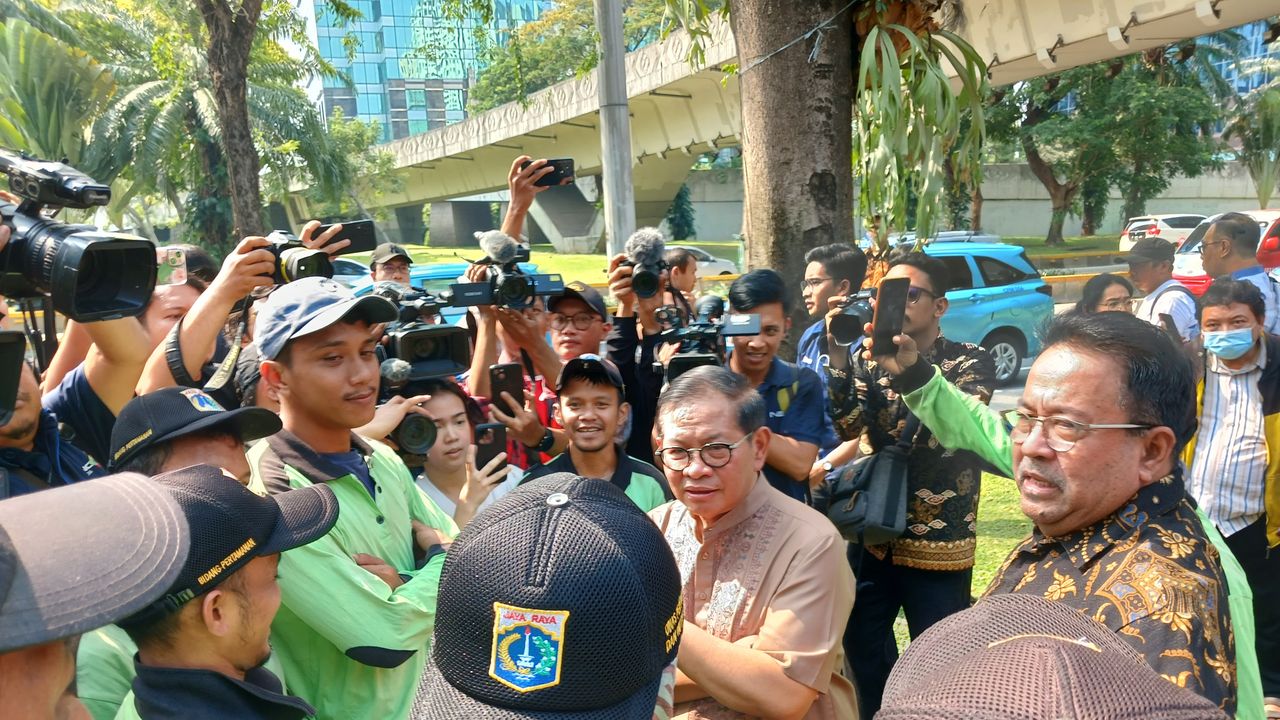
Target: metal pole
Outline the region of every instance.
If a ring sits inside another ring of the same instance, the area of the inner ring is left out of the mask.
[[[636,224],[632,172],[631,134],[626,79],[622,0],[593,0],[599,37],[599,64],[597,68],[601,119],[604,204],[608,254],[612,256],[622,252],[626,239],[634,232]]]

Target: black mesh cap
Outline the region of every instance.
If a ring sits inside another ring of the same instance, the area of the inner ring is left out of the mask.
[[[339,508],[332,490],[323,484],[294,489],[268,496],[258,496],[219,468],[206,465],[197,465],[156,476],[152,480],[165,487],[181,507],[191,532],[190,551],[182,570],[165,595],[142,611],[123,621],[120,625],[138,625],[150,622],[178,610],[188,601],[211,590],[256,557],[272,555],[312,542],[327,533],[337,520]]]
[[[1213,703],[1160,677],[1126,641],[1073,608],[1034,595],[1010,594],[987,597],[971,608],[940,621],[911,643],[891,672],[876,720],[1035,718],[1117,720],[1160,718],[1164,720],[1218,719],[1227,717]]]
[[[631,720],[651,717],[664,670],[676,658],[683,621],[680,574],[662,534],[641,510],[611,483],[559,473],[515,489],[467,525],[448,552],[441,579],[431,660],[415,701],[414,720],[469,718],[581,718]]]

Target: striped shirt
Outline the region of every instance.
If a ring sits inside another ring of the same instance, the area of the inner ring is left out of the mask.
[[[1188,476],[1188,491],[1225,536],[1230,536],[1258,520],[1265,513],[1264,490],[1268,456],[1265,434],[1262,400],[1258,385],[1266,359],[1266,347],[1264,342],[1255,361],[1237,370],[1229,369],[1214,355],[1208,353],[1199,436]]]

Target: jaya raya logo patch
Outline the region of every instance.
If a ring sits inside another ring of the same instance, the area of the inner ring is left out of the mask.
[[[494,602],[495,616],[491,660],[489,673],[492,678],[518,692],[525,693],[557,686],[560,681],[565,627],[570,611],[560,611],[522,608]]]

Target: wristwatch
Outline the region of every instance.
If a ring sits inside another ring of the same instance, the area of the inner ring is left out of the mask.
[[[543,436],[539,443],[534,447],[537,451],[545,453],[550,451],[554,444],[554,436],[550,428],[545,428]]]
[[[820,464],[824,471],[830,473],[833,469],[833,465],[829,461],[824,460]]]

